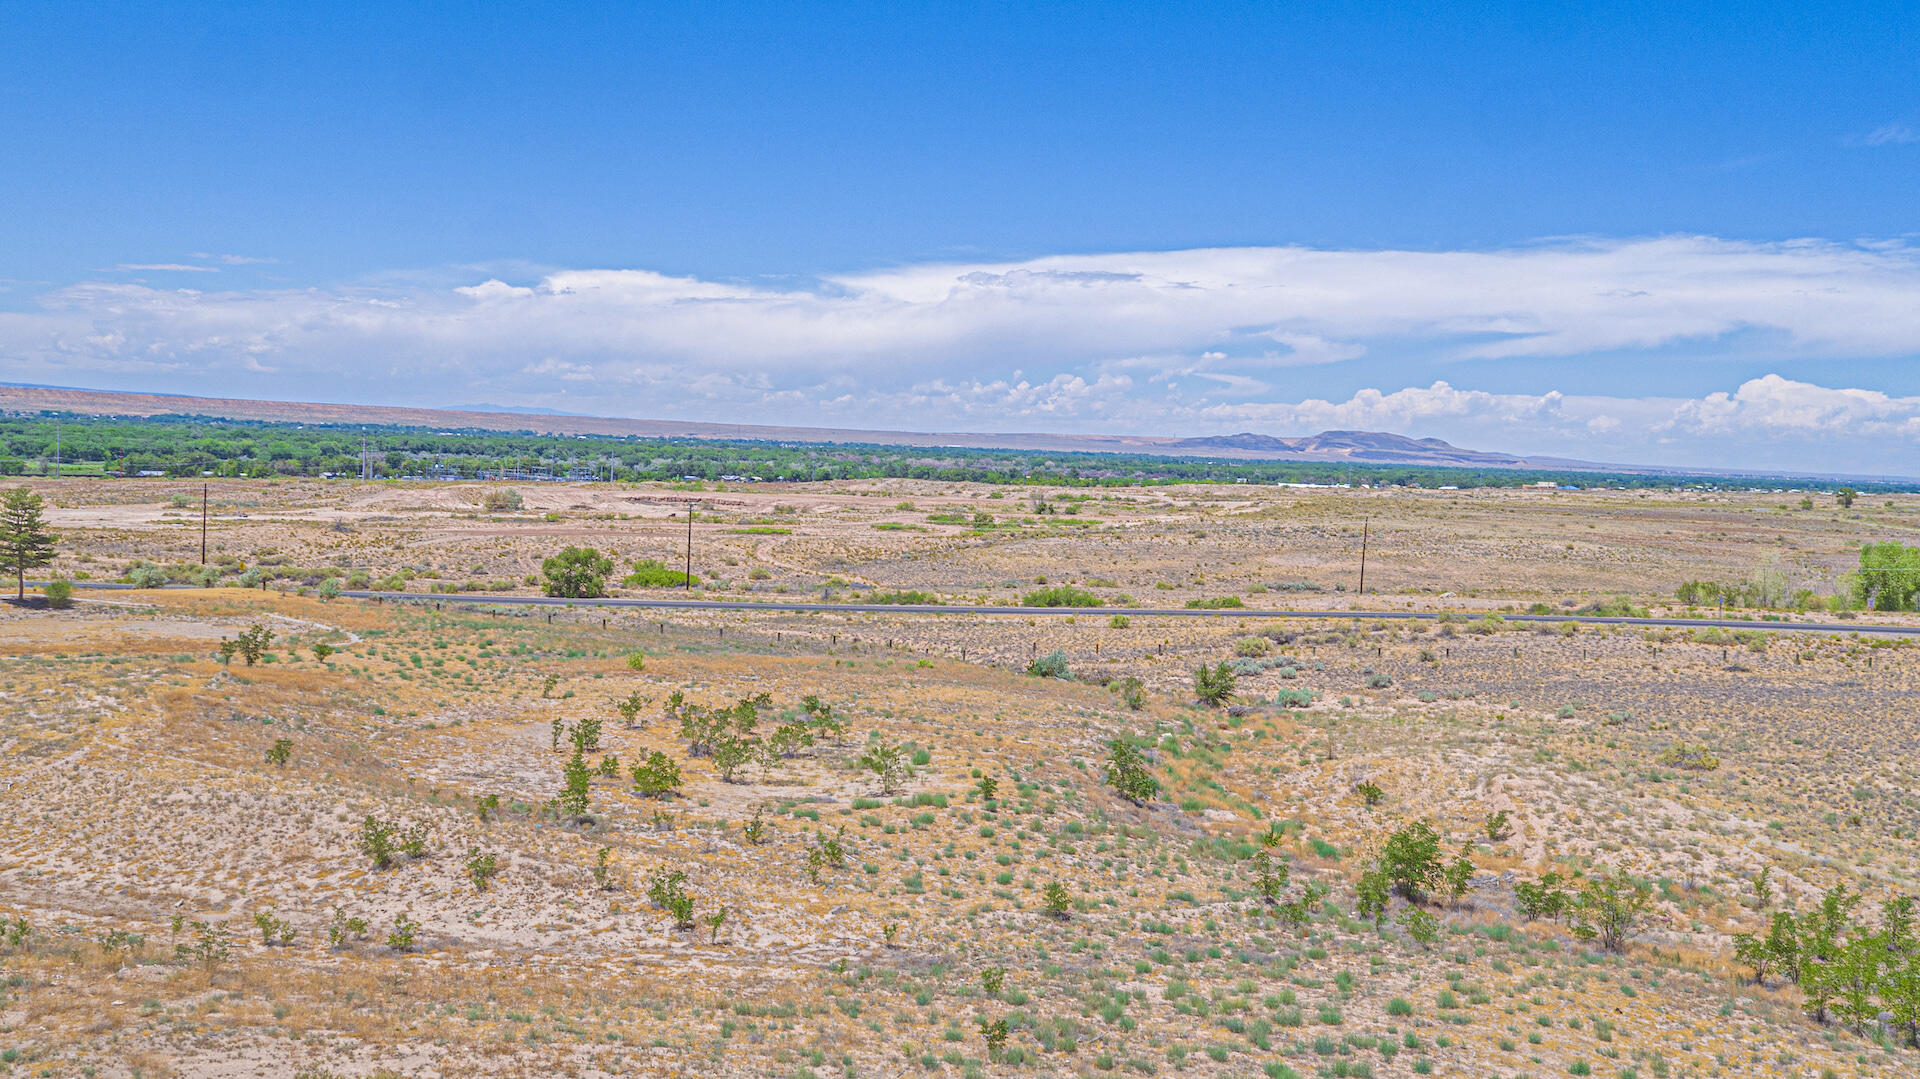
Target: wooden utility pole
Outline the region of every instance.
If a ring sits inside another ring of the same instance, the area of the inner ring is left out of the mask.
[[[690,501],[688,505],[685,557],[685,577],[684,586],[690,593],[692,580],[691,567],[691,548],[693,531],[692,527],[695,510],[693,505]]]
[[[208,510],[208,485],[203,483],[200,555],[200,565],[205,566],[207,562],[207,532]]]
[[[1366,559],[1368,545],[1370,518],[1363,518],[1363,529],[1362,546],[1360,562],[1358,594],[1364,595]]]

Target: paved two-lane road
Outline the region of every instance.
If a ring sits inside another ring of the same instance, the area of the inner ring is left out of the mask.
[[[1341,610],[1278,610],[1247,608],[1210,609],[1111,607],[1096,608],[947,605],[919,605],[695,599],[622,598],[571,599],[540,596],[440,593],[386,592],[347,590],[339,594],[346,598],[481,605],[505,605],[680,610],[873,613],[941,615],[1014,615],[1025,616],[1115,614],[1140,617],[1252,618],[1257,619],[1436,620],[1448,614],[1458,618],[1474,618],[1475,612]],[[1506,621],[1517,622],[1734,629],[1920,637],[1920,625],[1770,621],[1749,619],[1516,614],[1500,614]],[[76,589],[128,590],[131,585],[101,582],[75,582]],[[28,588],[42,588],[45,582],[28,581]],[[168,589],[192,588],[185,585],[167,585]]]
[[[1414,611],[1346,611],[1106,607],[1098,608],[946,605],[911,605],[783,601],[629,598],[568,599],[539,596],[504,596],[479,594],[343,591],[340,595],[352,598],[473,604],[731,611],[836,612],[942,615],[1064,615],[1123,614],[1131,617],[1154,617],[1437,620],[1444,612]],[[1563,615],[1502,614],[1507,621],[1696,628],[1711,627],[1759,630],[1920,636],[1920,626],[1770,621],[1763,620]],[[1473,617],[1468,612],[1451,612],[1457,617]]]

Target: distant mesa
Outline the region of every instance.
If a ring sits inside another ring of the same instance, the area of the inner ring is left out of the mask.
[[[1233,450],[1272,458],[1322,461],[1343,460],[1376,464],[1443,465],[1516,468],[1529,467],[1529,459],[1508,454],[1462,449],[1436,438],[1416,439],[1392,433],[1342,430],[1294,438],[1247,433],[1178,439],[1171,443],[1174,447],[1200,453]]]
[[[484,403],[456,404],[446,406],[447,410],[465,412],[584,417],[590,414],[540,407],[503,405]]]

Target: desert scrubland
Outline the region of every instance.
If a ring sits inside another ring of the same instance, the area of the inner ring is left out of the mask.
[[[1677,613],[1680,581],[1760,579],[1822,597],[1844,589],[1861,542],[1908,539],[1920,518],[1911,495],[1802,509],[1797,494],[1298,490],[1221,485],[1079,492],[897,481],[683,490],[653,485],[384,484],[216,481],[209,492],[209,587],[79,591],[72,608],[0,607],[0,1075],[489,1075],[1900,1076],[1920,1068],[1896,1004],[1912,942],[1887,929],[1920,875],[1915,645],[1851,633],[1523,624],[1499,615],[1624,605]],[[322,596],[339,586],[537,594],[543,560],[569,545],[680,566],[688,500],[698,500],[692,565],[708,598],[844,600],[916,591],[958,609],[946,614],[495,607]],[[65,480],[38,484],[62,545],[53,572],[87,582],[184,583],[199,571],[200,485],[170,481]],[[1126,615],[1230,596],[1252,609],[1455,611],[1425,622]],[[1757,977],[1736,939],[1825,900],[1840,921],[1806,917],[1799,949]],[[1104,601],[1068,616],[965,613],[1065,585]],[[1368,905],[1379,872],[1433,855],[1439,870]],[[1216,705],[1198,699],[1194,668],[1226,664],[1234,686]],[[1613,941],[1594,887],[1625,889]],[[1835,974],[1884,953],[1877,981]],[[1823,610],[1767,612],[1784,623],[1834,620]],[[1368,594],[1355,595],[1364,519]],[[1901,617],[1848,611],[1857,626]]]

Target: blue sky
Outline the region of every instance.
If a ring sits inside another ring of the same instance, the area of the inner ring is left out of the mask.
[[[15,381],[196,393],[434,405],[488,402],[617,414],[923,429],[1301,433],[1327,426],[1375,426],[1491,448],[1622,460],[1907,472],[1920,434],[1920,10],[1913,5],[708,5],[595,12],[573,5],[212,6],[1,4],[0,367]]]

